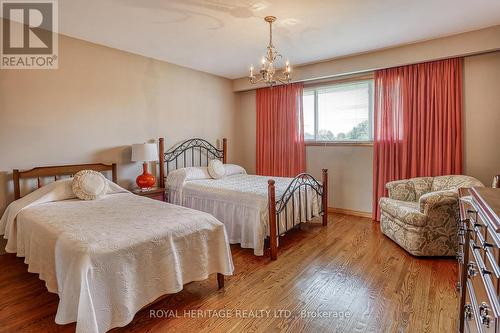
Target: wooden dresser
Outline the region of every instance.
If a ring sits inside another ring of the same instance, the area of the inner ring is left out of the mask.
[[[460,292],[459,319],[459,332],[469,332],[500,333],[500,249],[500,189],[475,187],[470,189],[459,189],[460,201],[459,208],[460,212],[458,221],[459,247],[457,257],[459,265],[459,274],[457,288]]]

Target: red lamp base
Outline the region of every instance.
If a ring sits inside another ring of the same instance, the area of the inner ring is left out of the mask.
[[[154,187],[156,180],[154,176],[148,172],[148,167],[146,162],[144,162],[143,165],[143,174],[139,175],[136,179],[136,183],[140,189],[145,189]]]

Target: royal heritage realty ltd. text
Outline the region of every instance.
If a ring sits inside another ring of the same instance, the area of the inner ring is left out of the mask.
[[[231,309],[219,309],[211,310],[189,309],[183,310],[165,309],[151,309],[148,315],[152,318],[245,318],[249,319],[256,318],[290,318],[294,317],[307,318],[337,318],[339,319],[350,318],[351,314],[349,311],[331,311],[309,310],[293,311],[284,309],[266,310]]]

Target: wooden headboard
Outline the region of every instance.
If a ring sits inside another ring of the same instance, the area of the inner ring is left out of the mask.
[[[58,180],[58,176],[72,176],[82,170],[93,170],[101,172],[111,171],[112,175],[112,181],[116,183],[117,181],[117,167],[116,163],[108,164],[97,163],[95,164],[63,165],[59,166],[37,167],[29,170],[21,171],[17,169],[13,169],[14,192],[15,200],[21,198],[20,183],[20,179],[37,179],[37,185],[39,189],[42,186],[40,178],[53,177],[55,181]]]
[[[159,138],[159,148],[160,154],[159,158],[160,164],[160,179],[164,179],[166,168],[166,173],[181,167],[194,166],[207,166],[210,159],[220,159],[223,163],[227,163],[227,138],[222,138],[222,149],[217,148],[206,140],[199,138],[188,139],[177,144],[164,152],[164,143],[163,138]]]

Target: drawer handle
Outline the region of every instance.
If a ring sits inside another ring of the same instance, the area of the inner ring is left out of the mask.
[[[483,327],[481,323],[481,318],[478,312],[479,307],[475,296],[475,293],[472,281],[473,280],[467,279],[466,285],[467,287],[468,294],[470,298],[470,303],[472,306],[472,312],[476,328],[476,332],[480,333],[484,333]]]
[[[491,309],[496,317],[500,317],[500,305],[491,277],[492,272],[486,269],[485,265],[481,256],[478,250],[474,249],[475,244],[473,240],[471,240],[472,253],[479,269],[481,273],[480,275],[485,288],[486,293],[488,298],[491,305],[490,309]]]
[[[472,309],[472,305],[470,304],[465,304],[464,309],[464,315],[465,319],[469,321],[472,320],[472,314],[473,316]]]
[[[486,326],[488,328],[490,327],[491,317],[489,314],[490,313],[490,309],[489,305],[485,302],[482,302],[480,306],[479,305],[479,310],[482,324]]]
[[[475,263],[471,261],[471,262],[468,263],[467,268],[468,275],[471,279],[472,278],[476,276],[477,276],[478,272],[476,268],[476,267]]]
[[[479,232],[477,236],[479,242],[483,248],[484,251],[490,263],[494,273],[497,278],[500,278],[500,268],[497,263],[495,258],[494,257],[490,248],[491,247],[493,247],[493,244],[487,242],[484,238]]]
[[[464,316],[466,320],[472,320],[472,305],[468,304],[465,304],[464,307]]]
[[[486,250],[489,246],[490,248],[494,247],[493,244],[489,243],[485,241],[483,242],[482,243],[483,249],[484,249]]]

